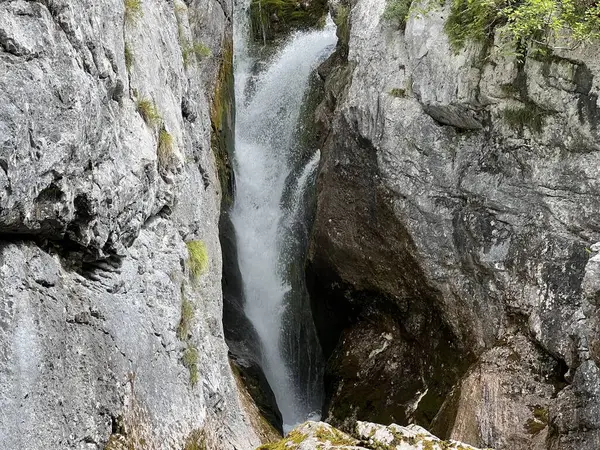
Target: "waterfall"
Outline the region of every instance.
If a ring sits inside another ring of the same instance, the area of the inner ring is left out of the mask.
[[[239,267],[242,279],[245,314],[255,328],[262,352],[261,367],[274,394],[283,418],[285,432],[307,419],[318,419],[323,398],[322,357],[310,311],[303,273],[307,237],[306,231],[311,209],[306,207],[319,159],[319,150],[299,148],[298,137],[302,103],[308,93],[310,80],[317,66],[332,50],[336,41],[335,28],[330,18],[323,29],[295,33],[266,57],[268,52],[253,46],[249,32],[248,5],[238,4],[235,11],[234,30],[234,65],[236,108],[235,147],[233,166],[236,183],[233,206],[230,216],[235,231]]]

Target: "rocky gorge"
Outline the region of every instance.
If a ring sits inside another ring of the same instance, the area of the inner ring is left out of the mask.
[[[315,214],[306,214],[306,265],[288,270],[306,281],[312,316],[324,360],[310,369],[324,378],[323,423],[306,422],[279,441],[283,418],[262,366],[264,347],[245,311],[244,276],[236,262],[239,244],[230,216],[236,196],[236,163],[234,77],[234,4],[225,0],[39,0],[8,0],[0,3],[0,445],[6,449],[331,449],[600,449],[600,256],[599,201],[600,133],[598,41],[558,42],[550,52],[514,53],[500,30],[491,28],[485,39],[466,39],[458,48],[448,27],[458,2],[413,2],[399,19],[389,18],[387,0],[341,0],[298,2],[256,0],[239,10],[250,15],[249,39],[275,49],[288,45],[304,31],[325,28],[328,10],[337,26],[337,44],[315,70],[319,80],[295,80],[308,86],[298,121],[315,133],[306,143],[312,154],[299,175],[285,177],[305,189],[316,169],[315,206],[303,190],[291,196]],[[261,58],[249,71],[250,88],[278,53],[257,51]],[[279,110],[263,113],[272,122],[292,109],[273,101]],[[305,336],[312,327],[291,321]],[[245,189],[252,174],[237,185]]]

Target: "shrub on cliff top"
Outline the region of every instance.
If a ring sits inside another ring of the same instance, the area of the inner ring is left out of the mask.
[[[533,45],[551,48],[561,38],[570,38],[576,43],[600,38],[600,4],[590,0],[452,0],[451,11],[445,26],[451,44],[456,51],[460,50],[469,39],[482,41],[491,37],[496,27],[501,26],[503,31],[517,47],[525,49]]]

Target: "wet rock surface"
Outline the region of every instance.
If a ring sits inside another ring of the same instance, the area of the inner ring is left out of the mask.
[[[433,428],[441,437],[455,437],[473,445],[500,448],[594,448],[600,445],[594,415],[598,407],[596,342],[598,337],[597,209],[600,189],[595,172],[600,163],[597,98],[600,67],[595,57],[597,46],[589,44],[572,51],[558,50],[551,58],[516,60],[490,45],[486,50],[472,44],[457,55],[450,49],[443,27],[448,10],[437,6],[409,18],[405,32],[382,20],[384,1],[362,0],[349,5],[349,41],[319,70],[327,85],[326,99],[316,115],[322,131],[322,158],[319,175],[317,216],[307,268],[317,325],[327,356],[328,420],[344,428],[344,418],[405,423],[413,421]],[[377,409],[365,401],[374,390],[380,393]],[[382,401],[389,392],[394,401]]]
[[[0,445],[8,449],[188,448],[208,442],[218,442],[218,448],[251,448],[259,442],[240,404],[229,364],[222,330],[221,257],[218,230],[221,191],[211,144],[211,103],[231,39],[231,3],[206,0],[180,2],[136,1],[14,1],[1,2],[0,16]]]

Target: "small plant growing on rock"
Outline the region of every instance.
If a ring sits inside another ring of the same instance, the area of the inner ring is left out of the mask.
[[[133,53],[129,45],[126,42],[124,49],[124,56],[126,69],[129,73],[130,72],[133,62],[134,58]]]
[[[191,61],[191,58],[194,56],[199,59],[207,57],[211,55],[211,51],[208,47],[201,43],[196,43],[191,46],[183,46],[182,50],[182,54],[185,66],[187,67]]]
[[[198,368],[199,354],[197,348],[193,346],[189,345],[184,352],[182,360],[185,367],[188,369],[190,377],[189,380],[192,387],[196,385],[199,379],[199,372]]]
[[[164,128],[159,132],[157,154],[159,167],[165,169],[168,167],[172,159],[174,152],[173,138]]]
[[[205,433],[201,430],[196,429],[191,432],[186,439],[183,450],[208,450],[207,438]]]
[[[143,16],[143,12],[141,2],[141,0],[124,0],[124,15],[126,23],[133,23],[137,20]]]
[[[137,102],[137,110],[144,120],[148,126],[153,127],[159,124],[162,119],[158,112],[155,104],[153,101],[146,99],[139,99]]]
[[[191,241],[186,244],[187,246],[189,255],[188,262],[190,270],[190,274],[193,280],[197,280],[208,268],[208,255],[206,247],[203,241],[199,240],[195,241]]]
[[[185,298],[183,298],[181,308],[181,316],[179,324],[177,328],[176,334],[178,339],[182,341],[187,341],[190,335],[191,328],[191,324],[195,315],[193,303]]]
[[[389,94],[394,97],[398,98],[402,98],[405,97],[406,92],[405,89],[395,88],[394,88],[390,90]]]
[[[525,425],[525,428],[528,433],[534,435],[538,434],[541,431],[548,425],[548,409],[544,407],[538,406],[534,406],[533,411],[534,418],[528,419]]]
[[[544,124],[546,116],[548,113],[533,103],[527,103],[524,105],[516,108],[510,107],[503,110],[502,114],[508,125],[514,128],[520,128],[524,126],[528,126],[533,131],[537,133],[541,132]]]
[[[409,14],[412,2],[412,0],[388,0],[383,14],[383,18],[391,22],[397,23],[400,27],[404,28],[406,24]]]

